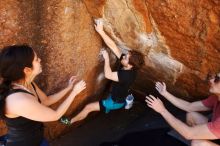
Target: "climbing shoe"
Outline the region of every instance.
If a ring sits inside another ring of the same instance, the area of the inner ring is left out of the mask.
[[[71,121],[66,117],[61,117],[59,121],[63,124],[66,125],[70,126],[71,125]]]

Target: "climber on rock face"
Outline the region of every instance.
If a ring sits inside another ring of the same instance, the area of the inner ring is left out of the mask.
[[[176,97],[169,93],[166,89],[166,83],[156,82],[155,87],[159,93],[163,96],[174,105],[179,108],[187,112],[186,119],[187,124],[186,124],[179,120],[168,111],[164,106],[161,100],[151,95],[146,96],[146,102],[148,106],[163,116],[163,117],[175,130],[185,138],[191,140],[191,146],[220,146],[215,143],[220,144],[218,139],[220,139],[220,73],[208,79],[209,80],[210,86],[209,91],[212,95],[205,99],[200,101],[196,101],[191,103]],[[202,111],[212,111],[212,119],[210,120],[205,116],[200,113]],[[218,141],[211,141],[216,140]]]
[[[103,56],[104,60],[104,72],[105,78],[106,78],[113,81],[112,85],[112,89],[111,92],[107,98],[100,101],[95,102],[87,104],[81,112],[71,119],[71,123],[84,119],[90,112],[95,111],[103,111],[106,113],[110,112],[112,110],[120,109],[124,107],[125,105],[125,98],[129,95],[128,91],[130,86],[134,81],[136,76],[136,72],[144,63],[144,59],[143,55],[139,52],[135,51],[128,51],[128,53],[127,54],[123,54],[121,50],[120,50],[112,39],[107,35],[103,29],[103,21],[99,19],[100,20],[97,20],[95,25],[95,29],[102,38],[106,44],[110,49],[116,56],[120,61],[121,67],[116,71],[112,71],[111,67],[110,66],[110,61],[108,52],[106,50],[102,50],[101,52]]]

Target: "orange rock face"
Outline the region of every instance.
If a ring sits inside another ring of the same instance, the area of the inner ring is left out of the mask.
[[[100,61],[98,56],[102,43],[101,39],[94,29],[94,19],[103,17],[105,29],[122,50],[133,49],[140,51],[145,55],[145,64],[132,88],[138,93],[145,94],[155,92],[154,86],[154,82],[158,80],[166,82],[169,90],[176,95],[189,100],[197,100],[208,95],[208,85],[205,80],[206,76],[209,72],[220,72],[220,2],[217,0],[201,0],[187,1],[181,0],[177,1],[173,0],[107,0],[67,0],[63,1],[51,0],[29,0],[23,1],[5,0],[1,0],[0,9],[0,47],[15,44],[21,44],[26,43],[32,46],[42,59],[43,68],[43,72],[38,79],[39,84],[46,93],[51,94],[64,87],[68,79],[71,75],[75,75],[86,80],[87,84],[87,90],[78,96],[71,106],[66,115],[73,115],[78,111],[87,103],[99,99],[106,85],[106,81],[103,77],[103,62]],[[61,134],[66,128],[56,122],[46,124],[46,134],[48,138],[53,138]],[[54,109],[60,104],[59,103],[53,106]],[[5,129],[0,132],[5,133]]]

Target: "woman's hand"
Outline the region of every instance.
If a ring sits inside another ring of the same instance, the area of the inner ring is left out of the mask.
[[[166,88],[166,84],[163,82],[164,83],[158,82],[156,82],[155,85],[156,90],[162,95],[164,96],[167,92]]]
[[[147,106],[151,108],[157,112],[160,113],[164,112],[166,109],[163,104],[163,103],[160,99],[155,97],[151,95],[147,96],[146,95],[146,100],[145,100],[147,104]]]
[[[77,77],[78,76],[71,76],[71,77],[68,82],[68,88],[71,89],[73,88],[75,81],[76,83]]]
[[[95,20],[95,24],[94,27],[95,25],[95,30],[99,33],[103,32],[103,19],[100,18]]]
[[[76,95],[80,93],[80,92],[86,88],[86,84],[84,80],[82,80],[75,84],[74,88],[73,86],[73,90],[72,93]]]

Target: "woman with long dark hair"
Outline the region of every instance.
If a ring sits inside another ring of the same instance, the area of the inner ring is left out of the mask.
[[[41,59],[37,55],[32,48],[26,45],[16,45],[3,48],[0,54],[0,75],[2,79],[2,82],[0,86],[0,115],[2,119],[4,119],[8,128],[8,133],[7,146],[40,146],[43,140],[43,135],[42,122],[55,121],[59,119],[65,113],[77,94],[78,94],[87,87],[83,80],[75,84],[76,78],[74,77],[70,78],[68,86],[64,89],[57,93],[53,95],[47,96],[37,85],[34,81],[35,77],[42,72],[41,63],[40,65]],[[56,110],[52,109],[48,106],[55,103],[67,94],[69,93],[68,97],[61,103]]]

